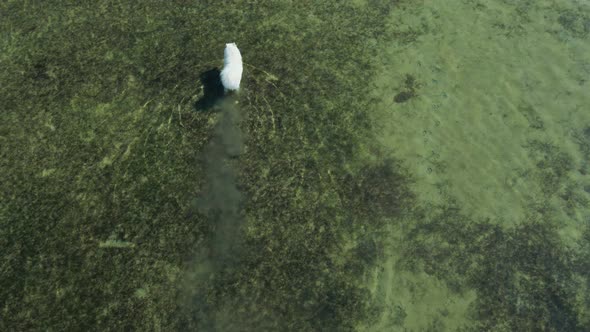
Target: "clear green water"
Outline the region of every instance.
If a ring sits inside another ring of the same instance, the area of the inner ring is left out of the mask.
[[[208,1],[101,1],[90,4],[54,4],[38,1],[5,1],[0,3],[0,176],[0,331],[142,330],[159,331],[590,331],[590,82],[590,4],[585,1],[364,1],[233,1],[222,4]],[[241,92],[224,97],[217,81],[226,42],[236,42],[245,61]]]

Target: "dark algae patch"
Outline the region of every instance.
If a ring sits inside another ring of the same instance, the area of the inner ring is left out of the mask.
[[[574,250],[563,244],[559,238],[557,222],[547,217],[532,218],[511,229],[505,229],[488,221],[471,220],[451,206],[431,208],[432,216],[424,216],[419,225],[414,225],[406,240],[404,256],[400,263],[409,270],[420,269],[446,282],[449,288],[460,294],[475,289],[477,296],[468,313],[474,322],[463,328],[468,331],[496,330],[523,331],[545,330],[550,331],[588,331],[588,323],[586,316],[588,305],[587,281],[589,276],[588,265],[585,260],[588,256],[588,236]]]
[[[420,86],[416,81],[415,77],[407,73],[404,83],[403,89],[393,97],[394,102],[398,103],[402,103],[406,102],[410,99],[418,96],[416,89]]]

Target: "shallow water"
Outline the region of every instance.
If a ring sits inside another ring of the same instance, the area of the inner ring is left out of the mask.
[[[0,330],[283,331],[581,331],[590,330],[590,82],[590,4],[586,1],[522,1],[516,4],[506,0],[396,1],[237,1],[211,5],[207,2],[114,2],[57,6],[38,1],[0,3],[0,157],[0,253]],[[236,42],[243,56],[244,70],[239,92],[225,95],[219,79],[225,43]]]
[[[383,47],[380,71],[375,80],[375,97],[381,100],[373,121],[380,123],[379,140],[411,169],[416,181],[413,188],[422,202],[438,206],[453,204],[472,220],[479,220],[521,233],[520,225],[534,220],[542,224],[554,221],[561,245],[576,252],[588,250],[587,233],[590,219],[589,200],[590,89],[588,81],[590,73],[590,6],[585,1],[545,1],[513,3],[505,1],[424,1],[419,5],[409,5],[393,11],[388,23],[397,31],[423,31],[409,42],[396,41]],[[378,279],[376,289],[391,310],[373,330],[384,330],[393,326],[400,330],[456,330],[461,327],[473,326],[481,296],[493,296],[477,288],[454,292],[439,278],[424,272],[409,273],[396,267],[404,246],[414,245],[397,225],[393,231],[393,252]],[[497,300],[506,304],[506,321],[489,313],[479,316],[481,320],[495,319],[486,327],[495,330],[518,330],[515,320],[527,315],[525,308],[536,306],[521,300],[530,291],[518,290],[518,274],[525,274],[527,279],[541,277],[515,261],[509,285],[516,287]],[[587,271],[580,272],[582,290],[576,290],[581,305],[576,311],[580,322],[588,323]],[[543,324],[536,325],[557,330],[577,329],[558,325],[556,317],[565,312],[537,311]],[[467,279],[462,273],[473,273],[473,267],[464,267],[461,272],[446,273],[446,278]],[[416,95],[404,102],[396,102],[394,95],[410,90]],[[464,250],[465,246],[445,243],[444,239],[433,243],[449,245],[453,250]],[[426,233],[428,237],[444,236],[442,232]],[[497,278],[495,271],[486,277]],[[550,291],[537,289],[542,294]],[[410,285],[417,291],[408,291]],[[408,76],[412,81],[408,88]],[[481,253],[492,256],[497,253]]]

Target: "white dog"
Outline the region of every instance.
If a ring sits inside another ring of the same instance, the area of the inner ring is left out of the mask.
[[[226,91],[229,90],[238,90],[240,83],[243,70],[242,59],[241,54],[235,43],[227,43],[224,52],[224,66],[220,74],[222,83]]]

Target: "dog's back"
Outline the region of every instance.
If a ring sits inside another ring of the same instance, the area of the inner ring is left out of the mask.
[[[243,70],[242,59],[241,54],[235,43],[227,43],[224,52],[224,67],[221,73],[221,81],[223,85],[226,90],[238,90],[240,83]]]

